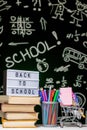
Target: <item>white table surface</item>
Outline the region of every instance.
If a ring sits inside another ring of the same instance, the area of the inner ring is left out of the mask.
[[[21,129],[24,130],[28,129],[29,130],[29,129],[34,130],[59,130],[57,129],[64,130],[87,130],[87,125],[83,125],[80,129],[78,126],[64,126],[62,129],[60,126],[52,127],[47,127],[39,126],[35,128],[3,128],[1,124],[0,126],[0,130],[3,130],[1,129],[6,130],[8,129],[13,130],[18,130],[16,129],[21,130]]]

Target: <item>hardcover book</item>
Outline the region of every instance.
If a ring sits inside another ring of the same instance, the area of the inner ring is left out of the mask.
[[[5,128],[31,128],[36,127],[36,121],[38,120],[33,119],[35,120],[7,120],[3,118],[2,119],[2,127]]]
[[[33,119],[38,120],[38,114],[40,113],[32,112],[23,112],[25,113],[21,112],[7,112],[3,113],[3,116],[2,117],[8,120],[32,120]]]
[[[4,95],[0,95],[0,103],[4,103],[13,104],[40,104],[40,97],[38,96],[10,96]]]
[[[2,104],[1,105],[1,111],[4,112],[35,112],[37,107],[37,105],[35,104],[8,104],[4,103]]]

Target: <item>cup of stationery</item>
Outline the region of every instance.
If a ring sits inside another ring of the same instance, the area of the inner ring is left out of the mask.
[[[52,102],[54,101],[50,102],[43,101],[42,104],[42,120],[43,126],[57,126],[57,122],[58,112],[58,102]]]

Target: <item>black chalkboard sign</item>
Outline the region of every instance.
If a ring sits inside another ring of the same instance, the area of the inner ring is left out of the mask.
[[[0,94],[4,93],[3,92],[3,71],[7,69],[31,70],[39,71],[40,75],[40,87],[46,87],[51,85],[56,88],[71,86],[74,92],[78,93],[80,101],[85,110],[87,109],[87,103],[86,99],[87,89],[87,30],[86,26],[87,20],[87,4],[86,0],[49,0],[1,0],[0,3],[0,87]]]

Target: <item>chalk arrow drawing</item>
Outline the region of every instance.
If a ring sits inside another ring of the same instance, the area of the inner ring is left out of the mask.
[[[0,29],[0,35],[3,31],[3,26],[1,26]]]
[[[42,29],[42,30],[46,30],[46,26],[47,22],[42,16],[40,20],[40,21]]]
[[[2,9],[0,9],[0,11],[8,10],[13,6],[8,5],[6,6]]]
[[[8,45],[13,46],[22,45],[26,44],[30,44],[27,42],[17,42],[19,43],[10,42]]]
[[[0,7],[1,7],[7,4],[7,1],[0,0]]]

